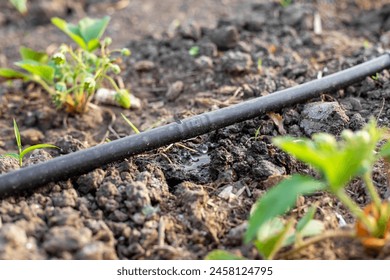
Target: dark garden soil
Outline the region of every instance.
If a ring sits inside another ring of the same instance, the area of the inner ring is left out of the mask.
[[[133,54],[122,62],[122,81],[141,102],[140,108],[124,109],[97,103],[83,116],[72,116],[56,109],[45,91],[33,84],[3,82],[0,86],[0,154],[16,150],[11,119],[18,121],[24,144],[51,143],[60,146],[60,150],[41,150],[33,153],[25,162],[25,166],[43,161],[134,133],[120,116],[123,112],[141,131],[193,115],[231,105],[315,79],[355,65],[380,55],[390,47],[390,4],[388,0],[376,1],[296,1],[284,9],[278,2],[225,0],[213,1],[94,0],[72,1],[30,1],[29,14],[22,17],[5,1],[0,2],[0,67],[8,67],[18,59],[18,47],[22,45],[51,52],[62,43],[70,40],[49,23],[52,16],[59,16],[73,22],[87,15],[97,17],[109,14],[112,18],[106,34],[112,37],[115,47],[128,47]],[[27,193],[0,199],[0,259],[201,259],[214,248],[226,249],[249,258],[260,258],[252,246],[243,244],[242,240],[251,206],[264,192],[287,175],[295,173],[314,174],[312,170],[271,145],[272,137],[278,135],[309,136],[316,132],[327,132],[337,135],[345,128],[357,130],[373,115],[381,126],[389,126],[390,72],[385,71],[336,92],[328,92],[310,102],[269,114],[198,137],[101,167],[85,175],[46,185]],[[284,257],[299,259],[345,259],[390,258],[390,249],[385,248],[379,255],[366,252],[358,241],[346,238],[319,242],[297,254]],[[329,195],[320,193],[309,197],[301,197],[291,215],[301,217],[312,203],[320,204],[315,218],[325,221],[328,229],[338,229],[344,222],[352,226],[353,218],[338,201]],[[375,167],[374,181],[384,199],[390,196],[387,168],[381,163]],[[370,201],[361,182],[355,179],[348,188],[348,192],[362,207]],[[18,168],[17,163],[8,158],[0,158],[0,174]],[[195,46],[199,47],[199,53],[192,57],[188,51]],[[316,30],[314,23],[320,17],[323,30]],[[254,137],[259,127],[259,136]]]

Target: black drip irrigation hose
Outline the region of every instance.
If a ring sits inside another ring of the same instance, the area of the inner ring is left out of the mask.
[[[240,103],[232,106],[198,115],[146,131],[142,133],[126,137],[104,144],[55,158],[49,161],[10,172],[0,176],[0,196],[7,196],[16,192],[27,190],[44,185],[50,182],[55,182],[86,173],[106,164],[183,140],[188,139],[240,122],[260,116],[268,112],[275,111],[307,100],[316,97],[325,92],[330,92],[350,85],[366,77],[390,67],[390,52],[376,58],[345,70],[287,89]]]

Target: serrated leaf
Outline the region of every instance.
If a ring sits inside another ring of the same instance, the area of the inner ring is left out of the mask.
[[[16,62],[15,65],[16,65],[27,71],[32,74],[38,76],[44,80],[49,83],[53,83],[55,69],[53,67],[43,64],[37,62],[33,60],[22,60],[24,61]]]
[[[277,252],[278,251],[282,248],[285,241],[288,237],[292,229],[293,229],[294,221],[292,218],[282,229],[282,230],[265,240],[256,240],[254,243],[257,249],[262,256],[266,259],[272,259]]]
[[[56,17],[51,20],[54,25],[56,26],[66,34],[77,44],[82,48],[90,52],[94,50],[99,47],[100,43],[99,42],[100,37],[102,36],[109,22],[110,18],[111,17],[107,16],[101,19],[97,19],[85,18],[79,21],[78,25],[74,25],[67,22],[61,19]]]
[[[75,43],[85,50],[89,50],[81,35],[78,27],[67,23],[66,21],[57,17],[51,18],[51,22],[58,28],[71,38]]]
[[[334,136],[329,134],[321,133],[313,135],[313,140],[288,137],[278,137],[273,140],[274,144],[283,150],[289,153],[298,159],[314,167],[323,174],[329,185],[331,191],[335,193],[342,188],[354,177],[360,175],[368,170],[372,165],[375,159],[374,154],[375,147],[381,136],[382,132],[376,126],[375,121],[372,121],[365,126],[363,130],[354,133],[347,130],[342,133],[342,140],[337,143]]]
[[[54,148],[58,149],[58,147],[54,145],[48,144],[37,144],[32,146],[31,146],[25,149],[20,153],[20,157],[22,158],[28,153],[33,151],[37,149],[48,148]]]
[[[39,52],[29,48],[25,47],[20,47],[20,49],[19,51],[21,56],[23,60],[32,60],[41,63],[47,63],[48,61],[48,56],[47,54],[43,52]]]
[[[306,176],[298,175],[293,175],[293,176],[283,181],[274,187],[258,200],[250,217],[247,230],[245,234],[245,242],[249,242],[254,238],[255,238],[258,231],[266,222],[278,216],[283,214],[291,207],[295,204],[298,196],[312,193],[316,191],[322,190],[326,187],[325,183]]]
[[[100,38],[103,34],[110,20],[110,16],[106,16],[101,19],[83,18],[85,19],[80,20],[79,24],[78,24],[80,32],[81,35],[85,42],[87,43],[93,40],[99,40]]]
[[[204,258],[207,260],[245,260],[245,258],[241,257],[238,256],[226,251],[222,250],[215,250],[211,252]]]
[[[29,78],[27,75],[21,72],[8,68],[0,68],[0,76],[9,79],[21,79],[28,80]]]
[[[302,230],[313,218],[317,209],[317,206],[314,206],[310,207],[306,214],[300,219],[296,227],[296,229],[298,232],[302,231]]]

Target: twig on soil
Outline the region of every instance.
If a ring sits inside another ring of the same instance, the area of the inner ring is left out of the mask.
[[[158,246],[162,246],[164,245],[165,235],[165,221],[163,216],[161,216],[159,221],[158,230]]]
[[[180,143],[176,143],[175,145],[182,148],[186,149],[194,153],[199,153],[197,151]]]
[[[107,127],[107,129],[105,133],[102,138],[102,139],[99,144],[101,144],[105,142],[111,130],[110,131],[110,127],[112,130],[112,125],[115,123],[116,119],[116,115],[110,110],[106,110],[106,112],[110,114],[111,118],[110,122]],[[94,137],[96,135],[95,133]]]
[[[385,104],[385,98],[382,99],[382,104],[379,112],[377,116],[376,120],[378,123],[379,118],[383,111]]]
[[[286,259],[301,251],[303,249],[309,246],[324,240],[334,238],[355,238],[356,236],[355,232],[352,230],[336,230],[334,231],[330,231],[318,236],[308,239],[297,247],[292,249],[292,250],[286,252],[278,255],[277,258],[280,259]]]
[[[122,138],[121,137],[113,128],[110,124],[108,127],[108,130],[118,139]]]

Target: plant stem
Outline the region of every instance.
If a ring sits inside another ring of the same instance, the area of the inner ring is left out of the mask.
[[[363,179],[366,185],[368,191],[370,195],[372,200],[379,212],[380,212],[381,206],[381,200],[377,192],[373,183],[372,178],[371,172],[365,172],[363,176]]]
[[[120,90],[115,81],[110,77],[106,75],[104,75],[104,78],[108,80],[114,88],[116,90],[114,91],[118,91]]]
[[[306,240],[306,241],[297,247],[292,249],[293,250],[288,251],[277,256],[277,259],[285,259],[291,256],[305,248],[313,244],[320,242],[320,241],[332,238],[355,238],[355,232],[352,230],[347,230],[349,231],[343,230],[334,230],[336,231],[332,231],[326,232],[318,236],[316,236]]]
[[[39,78],[37,79],[33,78],[35,79],[31,79],[35,82],[42,86],[44,89],[45,90],[46,90],[52,97],[55,93],[51,87],[43,80]]]
[[[364,224],[369,232],[373,232],[374,230],[374,226],[369,220],[364,213],[360,208],[344,191],[345,190],[341,190],[336,193],[335,194],[340,201],[347,207],[356,218]]]

